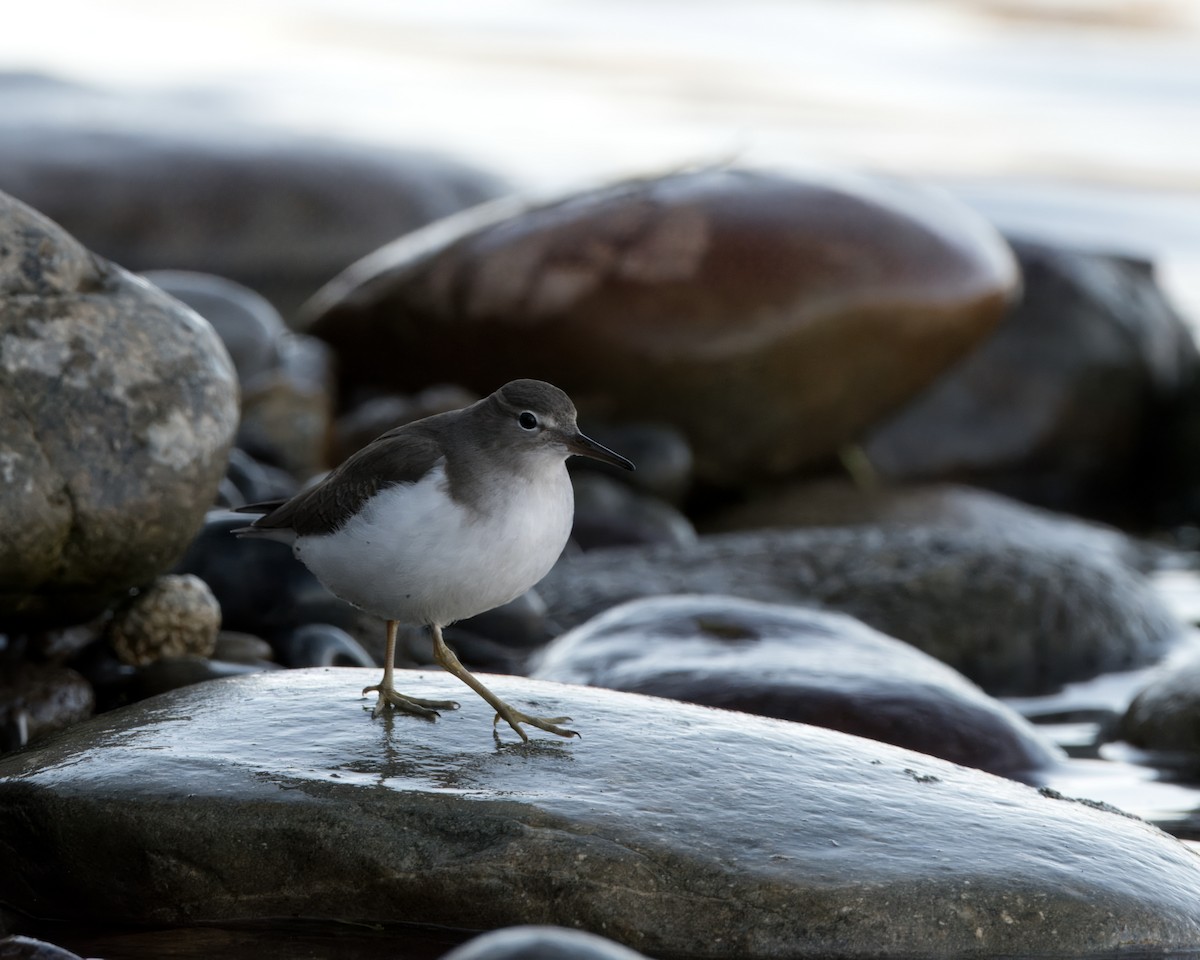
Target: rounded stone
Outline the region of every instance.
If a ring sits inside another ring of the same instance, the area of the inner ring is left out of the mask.
[[[1003,776],[1059,765],[1066,757],[1026,720],[939,661],[848,616],[825,611],[716,596],[668,596],[635,601],[614,608],[556,639],[543,650],[530,677],[653,695],[825,727],[896,745]]]
[[[160,577],[115,613],[108,629],[109,642],[120,660],[128,665],[141,666],[163,658],[190,655],[205,657],[213,654],[221,624],[221,607],[207,584],[197,576],[172,574]]]
[[[376,670],[321,668],[244,676],[196,686],[96,718],[40,746],[0,760],[0,877],[0,900],[15,910],[75,923],[194,926],[290,917],[339,922],[345,939],[374,924],[420,923],[478,932],[531,923],[576,926],[664,960],[866,957],[1051,957],[1070,960],[1189,948],[1200,942],[1200,859],[1184,844],[1141,821],[907,750],[823,729],[651,697],[509,677],[483,676],[500,697],[550,715],[572,714],[585,739],[521,742],[492,732],[493,709],[445,673],[399,671],[396,687],[422,697],[457,699],[462,707],[435,720],[390,714],[374,721],[358,691],[379,678]]]
[[[91,717],[95,704],[95,696],[91,686],[78,672],[62,666],[19,661],[0,669],[0,729],[3,733],[3,749],[15,749],[55,731],[74,725]]]
[[[583,931],[560,927],[526,925],[489,932],[478,937],[444,955],[443,960],[646,960],[643,955],[605,938]]]
[[[657,421],[679,428],[692,444],[699,478],[724,485],[787,474],[826,457],[921,389],[995,326],[1017,286],[1016,266],[1006,245],[984,221],[941,192],[892,181],[827,177],[797,177],[735,169],[712,169],[622,182],[536,206],[500,201],[412,233],[353,265],[314,296],[300,319],[309,331],[333,343],[348,383],[406,391],[446,378],[485,393],[514,376],[545,378],[569,392],[584,412],[615,421]]]
[[[0,614],[9,624],[43,627],[81,622],[101,612],[130,588],[146,583],[167,568],[186,548],[219,486],[238,419],[236,377],[228,355],[209,323],[159,290],[95,256],[41,214],[0,193],[0,409],[0,527],[7,532],[0,545]]]
[[[1150,750],[1173,751],[1200,754],[1200,653],[1193,653],[1178,659],[1172,659],[1153,675],[1130,703],[1118,726],[1118,735],[1136,747]]]
[[[697,536],[693,525],[678,509],[659,499],[641,492],[614,478],[589,471],[576,471],[572,475],[575,504],[572,540],[585,550],[619,545],[655,543],[669,543],[685,545],[695,542]]]
[[[669,594],[726,594],[755,600],[822,607],[846,613],[883,632],[913,645],[959,671],[994,696],[1035,694],[1058,689],[1063,683],[1153,663],[1181,638],[1183,627],[1143,577],[1111,555],[1052,537],[1004,539],[979,530],[863,527],[756,531],[705,536],[691,546],[657,545],[617,548],[565,555],[537,587],[553,619],[567,629],[627,600]]]
[[[287,668],[297,668],[327,666],[358,667],[375,667],[375,661],[363,647],[345,631],[333,625],[320,623],[309,623],[273,638],[272,645],[277,660]]]

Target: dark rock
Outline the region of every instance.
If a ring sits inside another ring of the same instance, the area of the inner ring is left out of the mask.
[[[532,678],[587,684],[813,724],[893,744],[1004,776],[1054,765],[1066,758],[1026,720],[932,657],[841,614],[724,597],[658,597],[620,605],[557,639],[541,653]]]
[[[656,546],[614,549],[564,556],[537,588],[553,618],[567,628],[627,600],[665,594],[726,594],[751,599],[822,607],[842,611],[943,661],[995,695],[1019,695],[1051,691],[1065,682],[1155,662],[1181,634],[1181,626],[1141,576],[1108,556],[1042,540],[1029,544],[1001,541],[971,530],[946,530],[850,528],[752,532],[704,537],[692,547]]]
[[[222,630],[218,635],[212,658],[218,660],[252,664],[273,659],[274,651],[268,642],[254,635],[235,631]]]
[[[467,629],[476,635],[490,639],[509,648],[526,649],[542,646],[552,635],[552,627],[548,624],[546,606],[535,590],[530,590],[501,606],[462,621],[450,630],[460,627]]]
[[[605,938],[583,931],[559,927],[530,925],[509,928],[486,933],[446,954],[442,960],[638,960],[644,956]]]
[[[206,583],[193,574],[161,576],[115,612],[108,629],[108,639],[119,660],[137,667],[165,657],[189,655],[207,657],[213,652],[221,622],[221,608]]]
[[[388,430],[428,416],[460,409],[477,401],[479,396],[454,385],[438,384],[411,396],[394,394],[376,396],[355,405],[335,423],[334,462],[339,463]]]
[[[17,661],[10,663],[0,663],[0,726],[3,730],[7,749],[13,749],[85,720],[92,715],[95,699],[91,686],[78,672],[62,666]]]
[[[407,231],[504,192],[495,176],[432,153],[339,142],[238,123],[220,110],[179,95],[131,95],[61,83],[6,82],[0,76],[0,187],[49,215],[98,252],[132,270],[187,269],[228,277],[265,295],[286,316],[305,298],[349,263]]]
[[[226,351],[208,323],[161,292],[95,256],[41,215],[0,193],[0,409],[0,527],[7,532],[0,545],[0,616],[10,625],[45,627],[78,623],[96,616],[128,589],[149,582],[177,558],[196,531],[220,481],[237,422],[236,378]],[[0,154],[10,145],[0,133]]]
[[[629,486],[598,473],[578,472],[572,475],[575,500],[575,514],[571,538],[584,549],[635,544],[667,543],[683,546],[696,542],[696,532],[690,521],[679,511],[662,500],[640,493]]]
[[[865,453],[881,475],[890,480],[954,480],[988,487],[1027,501],[1067,511],[1126,518],[1153,512],[1152,488],[1171,484],[1171,477],[1157,476],[1161,455],[1152,448],[1187,387],[1197,381],[1200,369],[1191,332],[1167,301],[1145,261],[1069,250],[1028,241],[1013,241],[1025,277],[1025,296],[989,338],[894,418],[876,427],[864,442]]]
[[[1193,653],[1185,657],[1170,660],[1148,680],[1129,705],[1118,725],[1119,737],[1140,748],[1163,751],[1179,751],[1200,755],[1200,653]]]
[[[391,715],[374,722],[357,694],[376,672],[327,668],[250,676],[195,687],[100,717],[41,746],[0,761],[0,861],[0,900],[31,914],[107,924],[171,924],[295,916],[360,923],[424,923],[476,931],[521,924],[571,924],[663,958],[1051,956],[1082,959],[1147,944],[1168,952],[1200,943],[1200,861],[1188,847],[1144,823],[915,753],[822,729],[629,694],[488,676],[500,697],[552,714],[571,713],[584,733],[583,741],[496,742],[490,707],[444,674],[400,673],[397,686],[426,697],[458,697],[463,707],[435,721]]]
[[[889,181],[844,178],[808,179],[730,169],[712,169],[619,183],[537,206],[500,202],[407,236],[354,265],[318,293],[304,310],[305,329],[333,343],[347,383],[403,392],[448,379],[484,393],[513,377],[542,377],[569,391],[584,413],[615,421],[661,422],[682,430],[692,445],[701,480],[738,486],[748,479],[786,475],[827,456],[916,393],[995,326],[1018,280],[1008,248],[984,222],[942,193]]]
[[[268,300],[246,286],[218,276],[182,270],[156,270],[143,273],[145,279],[194,310],[212,325],[229,352],[241,383],[245,384],[275,368],[279,364],[278,345],[288,331],[279,313]]]
[[[244,451],[234,447],[231,451],[226,477],[233,483],[237,490],[237,506],[254,503],[288,499],[299,491],[300,485],[296,479],[282,469],[261,463]]]
[[[0,939],[0,960],[82,960],[78,955],[49,943],[24,936],[13,936]]]
[[[135,698],[143,699],[209,681],[256,674],[266,671],[280,669],[276,664],[262,662],[251,664],[220,661],[196,656],[180,656],[160,659],[138,669],[132,685]]]
[[[703,519],[699,525],[704,533],[790,527],[835,526],[881,526],[915,528],[971,529],[995,539],[1031,545],[1046,541],[1057,549],[1073,549],[1110,556],[1137,569],[1152,570],[1167,558],[1167,550],[1155,544],[1133,538],[1112,527],[1035,507],[989,491],[952,484],[913,484],[865,489],[845,480],[821,480],[796,483],[756,492],[752,500]]]
[[[366,650],[344,630],[329,624],[309,623],[275,637],[272,646],[279,662],[289,668],[330,666],[353,667],[374,667],[377,663]]]

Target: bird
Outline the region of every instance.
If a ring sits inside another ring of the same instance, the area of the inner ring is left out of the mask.
[[[240,512],[261,514],[250,525],[233,531],[239,536],[280,540],[335,596],[387,622],[383,679],[361,691],[378,693],[372,717],[389,709],[431,718],[460,705],[455,701],[422,699],[395,690],[393,671],[398,624],[424,625],[432,633],[434,661],[481,696],[496,712],[493,727],[502,719],[527,742],[524,724],[565,738],[580,734],[563,726],[571,717],[535,717],[507,704],[464,667],[442,637],[444,626],[500,606],[530,589],[548,573],[567,543],[573,522],[574,496],[565,460],[579,454],[633,471],[633,462],[579,432],[575,405],[563,390],[542,380],[519,378],[466,408],[430,416],[389,430],[357,451],[313,486],[286,500],[245,505]]]

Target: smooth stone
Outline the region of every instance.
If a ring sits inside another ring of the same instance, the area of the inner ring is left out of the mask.
[[[188,574],[174,574],[160,577],[114,613],[107,632],[109,643],[121,661],[133,666],[141,666],[162,658],[189,655],[207,657],[213,653],[221,623],[221,607],[207,584],[198,577]]]
[[[309,623],[275,637],[271,645],[279,662],[285,667],[296,668],[331,666],[348,667],[375,667],[376,661],[357,641],[341,628],[329,624]]]
[[[287,332],[287,327],[279,313],[267,299],[248,287],[223,277],[193,271],[175,270],[153,270],[141,274],[146,280],[196,311],[211,324],[226,346],[242,385],[274,368],[279,363],[278,344]]]
[[[267,641],[255,635],[237,631],[222,630],[218,635],[212,658],[217,660],[253,664],[263,661],[271,661],[274,657],[274,651]]]
[[[554,620],[567,629],[627,600],[667,594],[724,594],[757,600],[822,607],[844,612],[943,661],[994,695],[1024,695],[1053,691],[1064,683],[1155,662],[1181,635],[1182,626],[1142,576],[1109,556],[1047,541],[1026,544],[995,539],[979,531],[864,527],[757,531],[706,536],[690,547],[655,545],[565,555],[537,588]]]
[[[1151,676],[1130,703],[1118,724],[1117,732],[1119,737],[1140,748],[1159,751],[1177,751],[1200,755],[1200,653],[1192,653],[1184,657],[1172,658]]]
[[[1113,527],[1026,504],[994,492],[957,484],[899,484],[865,489],[847,480],[824,479],[798,482],[755,491],[751,500],[700,519],[698,526],[705,533],[789,527],[838,526],[881,526],[915,528],[971,529],[993,538],[1022,543],[1050,542],[1056,546],[1107,555],[1136,568],[1149,571],[1164,562],[1169,552],[1156,544],[1134,538]]]
[[[547,714],[572,714],[585,739],[520,741],[492,731],[493,709],[446,675],[400,672],[397,686],[420,696],[459,699],[463,706],[435,721],[392,715],[374,722],[359,690],[378,679],[375,671],[324,668],[247,676],[193,687],[100,717],[33,749],[0,760],[0,860],[0,900],[18,910],[77,923],[170,925],[297,916],[356,924],[400,922],[480,931],[535,922],[595,931],[655,957],[1004,957],[1037,955],[1080,958],[1148,943],[1163,951],[1200,943],[1200,859],[1185,845],[1145,823],[909,751],[813,727],[624,693],[484,675],[500,696]]]
[[[192,655],[165,657],[139,668],[132,682],[132,694],[137,699],[143,699],[211,681],[257,674],[281,669],[277,664],[265,662],[251,664],[220,661]]]
[[[292,475],[277,467],[262,463],[240,448],[235,447],[231,450],[226,477],[236,488],[236,494],[229,505],[235,506],[277,500],[289,499],[300,489],[300,485]]]
[[[899,181],[846,176],[792,176],[724,167],[619,182],[538,205],[503,200],[417,230],[354,264],[312,297],[298,323],[334,345],[346,383],[404,392],[447,379],[484,393],[515,375],[546,378],[571,393],[586,420],[661,422],[682,431],[692,446],[698,478],[708,483],[738,486],[754,478],[785,476],[826,458],[922,389],[995,326],[1017,286],[1016,262],[990,225],[942,192]]]
[[[98,252],[132,270],[183,269],[223,276],[257,290],[288,318],[305,298],[351,262],[409,230],[507,192],[504,184],[489,172],[431,151],[398,149],[301,134],[240,121],[209,98],[169,93],[127,93],[45,79],[40,83],[0,73],[0,187],[40,209]]]
[[[151,581],[177,558],[197,530],[221,480],[238,419],[236,375],[223,344],[203,319],[149,284],[100,259],[40,213],[0,193],[0,407],[0,530],[0,618],[11,627],[37,628],[75,624],[96,617],[129,589]],[[0,156],[8,145],[0,133]]]
[[[941,662],[850,617],[825,611],[714,596],[669,596],[634,601],[615,607],[551,642],[539,656],[531,678],[583,684],[657,696],[821,726],[895,745],[1001,775],[1011,775],[1060,764],[1066,756],[1024,719]]]
[[[95,697],[91,685],[77,672],[64,666],[17,661],[0,665],[0,728],[3,732],[3,749],[12,750],[38,740],[49,734],[81,722],[91,717],[95,704]]]
[[[444,955],[443,960],[645,960],[644,955],[631,950],[606,938],[584,931],[544,925],[525,925],[485,933]]]
[[[1153,516],[1157,500],[1176,484],[1171,472],[1163,469],[1163,429],[1200,373],[1194,336],[1155,281],[1152,265],[1141,260],[1072,250],[1031,241],[1012,240],[1024,277],[1024,295],[990,337],[894,417],[875,426],[862,443],[866,456],[884,478],[894,481],[951,479],[988,487],[1032,503],[1072,512],[1129,520]]]
[[[242,416],[236,444],[257,458],[277,466],[299,478],[307,478],[326,469],[329,462],[329,442],[333,421],[335,360],[328,346],[313,337],[291,334],[278,341],[278,364],[242,383]]]
[[[83,960],[76,954],[44,941],[23,936],[13,936],[0,939],[0,960]]]
[[[574,472],[572,478],[575,500],[575,512],[571,538],[585,550],[619,545],[665,543],[685,546],[695,542],[697,535],[692,523],[677,509],[664,501],[640,492],[613,478],[593,472]]]

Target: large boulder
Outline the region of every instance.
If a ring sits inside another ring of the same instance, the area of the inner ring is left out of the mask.
[[[131,587],[150,582],[182,553],[201,524],[221,480],[238,421],[236,377],[229,356],[209,324],[167,295],[93,254],[48,219],[9,196],[0,194],[0,410],[0,530],[0,621],[17,626],[66,624],[93,617]]]
[[[865,453],[880,475],[889,480],[953,480],[986,486],[1034,503],[1075,512],[1120,518],[1153,516],[1157,496],[1183,497],[1173,472],[1161,469],[1172,453],[1170,432],[1184,415],[1185,400],[1200,380],[1200,362],[1191,332],[1156,282],[1151,265],[1142,260],[1071,250],[1031,241],[1013,241],[1025,282],[1025,296],[983,344],[894,416],[876,426],[864,441]],[[1187,482],[1195,483],[1196,471],[1190,470]]]
[[[177,94],[122,94],[41,77],[0,74],[0,187],[55,219],[92,249],[132,270],[185,269],[214,273],[243,283],[269,298],[287,316],[322,284],[358,258],[411,229],[505,192],[497,177],[431,152],[340,142],[240,122],[209,100]]]
[[[913,752],[818,728],[624,693],[505,677],[483,677],[501,696],[551,714],[572,713],[584,739],[518,741],[492,731],[492,709],[449,676],[401,671],[396,684],[422,696],[458,698],[463,708],[434,721],[391,714],[375,722],[357,692],[377,673],[343,668],[267,673],[195,686],[96,719],[0,763],[0,901],[29,915],[100,924],[183,925],[293,917],[343,921],[339,942],[349,945],[357,926],[401,922],[481,931],[518,924],[560,924],[597,932],[656,958],[1092,957],[1150,945],[1161,951],[1200,945],[1200,859],[1186,846],[1146,823]]]
[[[917,392],[993,328],[1018,283],[1015,263],[1006,245],[982,220],[941,193],[895,182],[848,178],[800,178],[738,169],[713,169],[617,183],[534,206],[508,200],[456,216],[409,235],[355,264],[317,294],[305,309],[305,329],[333,343],[350,386],[410,391],[445,379],[485,393],[515,376],[542,377],[568,390],[585,414],[639,421],[660,421],[682,429],[694,447],[698,477],[721,485],[786,474],[825,458]]]

